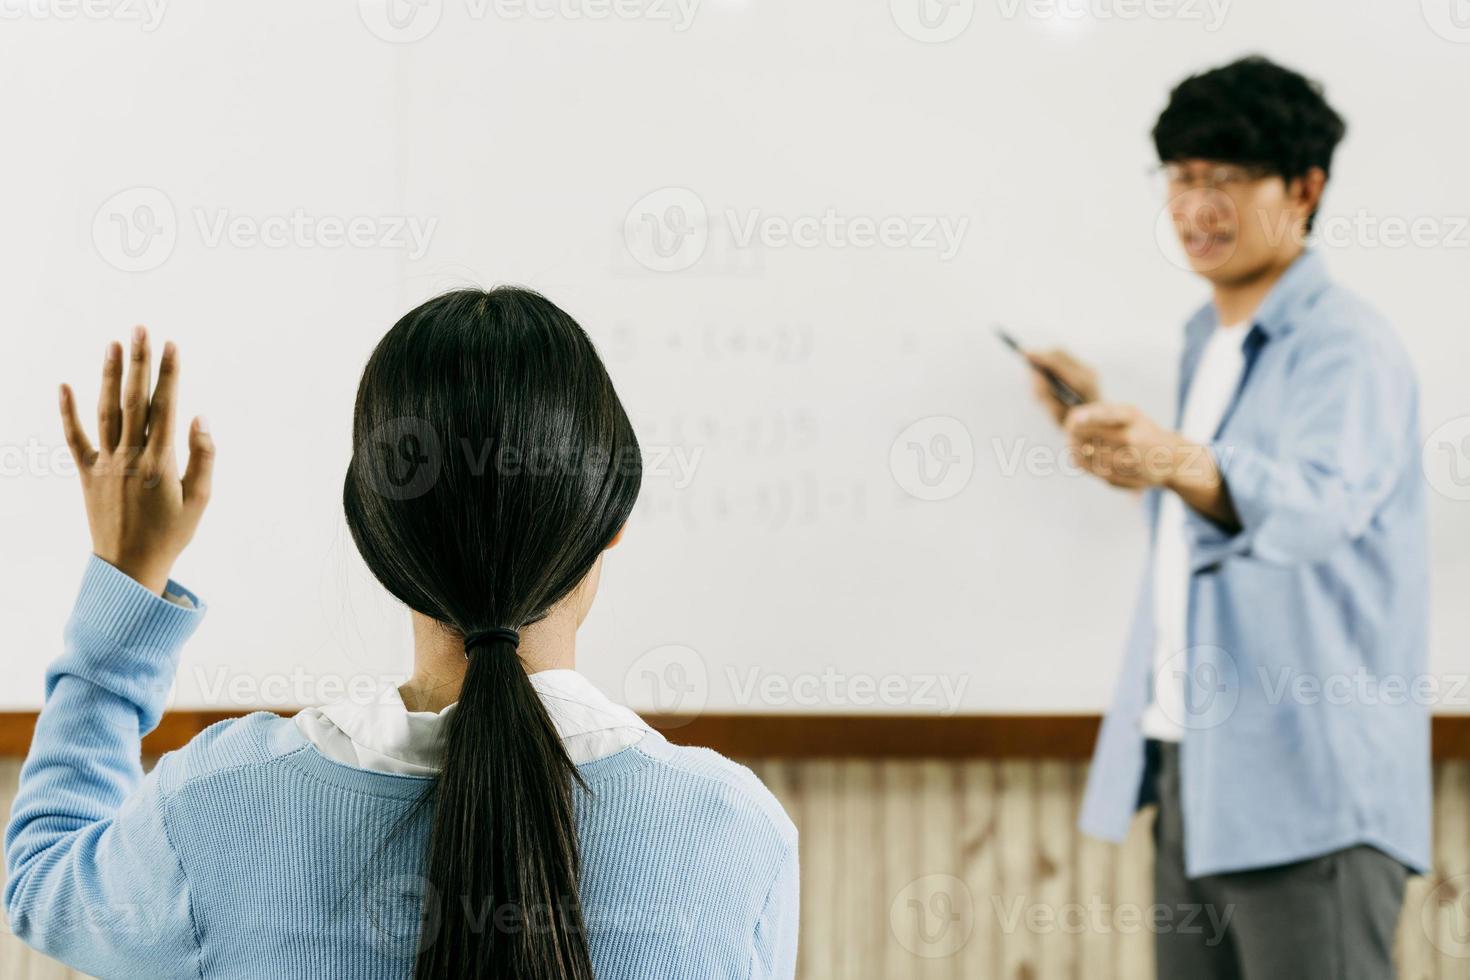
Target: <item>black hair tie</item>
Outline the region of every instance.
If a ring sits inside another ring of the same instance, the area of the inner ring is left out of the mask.
[[[518,648],[520,636],[517,630],[501,627],[496,627],[488,629],[470,632],[465,637],[465,646],[466,656],[479,647],[489,646],[501,643],[509,644],[513,650]]]

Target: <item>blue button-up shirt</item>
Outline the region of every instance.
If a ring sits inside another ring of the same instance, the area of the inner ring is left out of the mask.
[[[1185,686],[1187,703],[1180,754],[1186,873],[1192,877],[1293,862],[1361,843],[1373,845],[1421,873],[1429,867],[1430,811],[1429,705],[1435,693],[1427,666],[1428,560],[1425,487],[1420,468],[1417,383],[1407,356],[1386,322],[1359,298],[1328,279],[1320,255],[1308,251],[1291,266],[1264,300],[1246,337],[1243,377],[1211,446],[1239,520],[1239,529],[1225,529],[1189,509],[1186,530],[1190,551],[1188,646],[1168,667]],[[1145,753],[1140,719],[1151,695],[1155,637],[1150,565],[1144,576],[1121,677],[1097,744],[1080,819],[1085,833],[1122,841],[1139,805]],[[1209,304],[1187,323],[1178,402],[1180,406],[1218,316]],[[1157,521],[1158,491],[1146,495],[1151,533]]]

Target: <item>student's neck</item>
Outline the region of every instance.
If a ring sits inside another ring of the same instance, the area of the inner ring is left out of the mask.
[[[437,712],[458,701],[468,663],[462,639],[428,617],[413,612],[414,674],[398,688],[408,710]],[[521,630],[518,655],[528,675],[554,669],[575,669],[576,656],[575,641],[577,625],[574,609],[555,609],[547,617]]]
[[[1249,321],[1254,315],[1272,288],[1290,266],[1302,253],[1302,249],[1298,248],[1287,256],[1273,262],[1249,277],[1227,283],[1218,282],[1214,284],[1213,301],[1220,325],[1234,325]]]

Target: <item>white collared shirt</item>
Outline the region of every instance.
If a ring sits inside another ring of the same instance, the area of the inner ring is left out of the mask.
[[[407,710],[397,686],[389,684],[372,703],[346,701],[302,710],[293,719],[299,730],[324,756],[351,766],[396,774],[433,775],[439,771],[443,754],[446,723],[458,704],[451,704],[439,712]],[[567,669],[554,669],[528,675],[561,738],[572,763],[578,765],[612,755],[636,743],[654,730],[633,711],[610,700],[578,671]]]

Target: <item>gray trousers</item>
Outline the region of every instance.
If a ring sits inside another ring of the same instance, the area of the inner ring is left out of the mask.
[[[1170,913],[1155,926],[1158,980],[1392,980],[1392,948],[1409,872],[1401,863],[1370,846],[1356,846],[1292,864],[1190,879],[1185,877],[1183,853],[1184,830],[1180,806],[1178,745],[1150,741],[1147,794],[1158,806],[1155,828],[1155,904]]]

